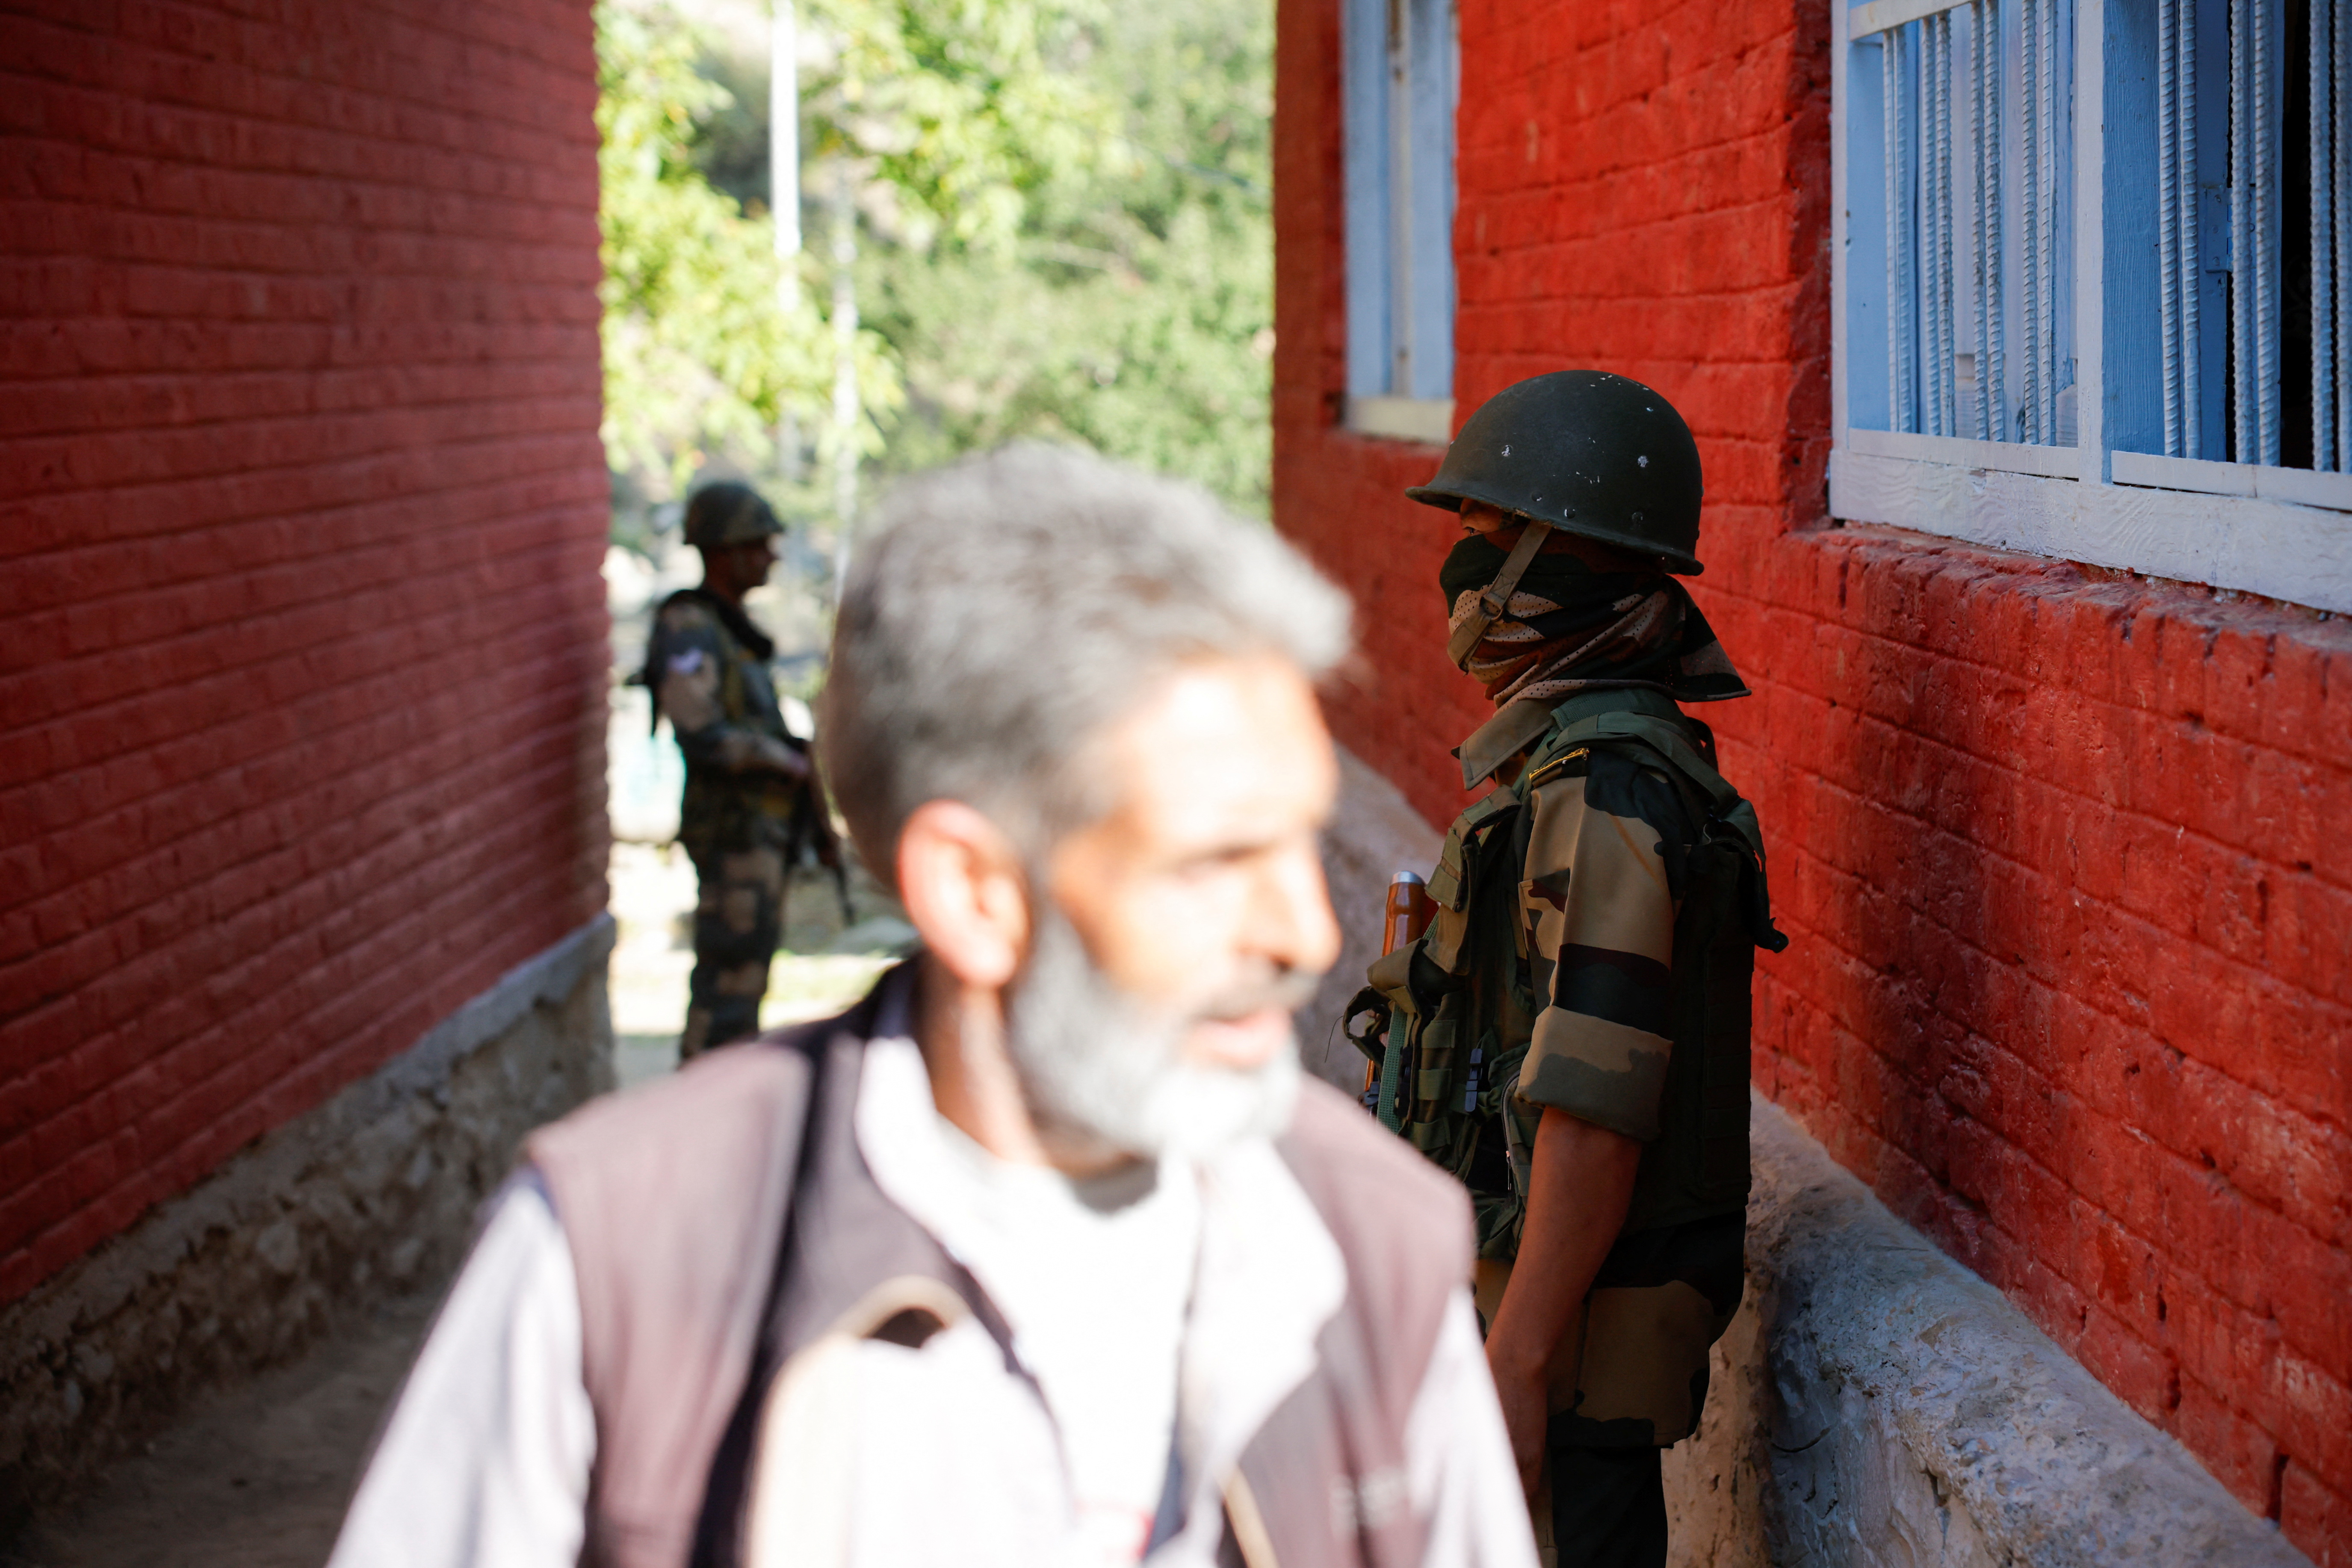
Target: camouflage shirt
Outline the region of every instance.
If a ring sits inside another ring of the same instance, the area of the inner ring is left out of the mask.
[[[1671,1443],[1688,1431],[1704,1394],[1706,1347],[1721,1331],[1740,1293],[1747,1166],[1748,993],[1754,940],[1769,929],[1752,814],[1713,770],[1710,736],[1661,696],[1617,691],[1579,697],[1559,709],[1520,774],[1474,805],[1453,825],[1429,890],[1439,908],[1419,944],[1376,965],[1372,983],[1395,1006],[1387,1028],[1403,1041],[1391,1123],[1468,1184],[1480,1221],[1481,1257],[1507,1261],[1517,1255],[1529,1162],[1541,1113],[1555,1109],[1642,1142],[1644,1152],[1626,1221],[1586,1304],[1580,1390],[1558,1407],[1554,1435],[1586,1445]]]
[[[678,840],[698,862],[721,850],[791,846],[798,819],[808,810],[809,786],[761,765],[782,752],[806,752],[806,744],[787,731],[768,664],[774,645],[740,608],[700,588],[672,595],[656,612],[643,679],[654,693],[659,715],[669,720],[687,765]]]
[[[1677,880],[1669,850],[1685,850],[1694,837],[1687,811],[1666,776],[1612,752],[1567,758],[1528,792],[1532,818],[1517,905],[1535,994],[1543,999],[1517,1078],[1515,1097],[1528,1105],[1559,1110],[1644,1143],[1657,1141],[1665,1070],[1673,1047],[1670,1018]]]

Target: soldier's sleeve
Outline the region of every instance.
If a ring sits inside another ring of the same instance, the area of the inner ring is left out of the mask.
[[[663,606],[654,627],[649,664],[654,673],[656,700],[661,713],[670,721],[682,752],[690,764],[735,772],[757,759],[762,746],[758,733],[730,722],[722,698],[722,665],[726,653],[719,628],[708,610],[688,598]]]
[[[1638,770],[1617,757],[1595,753],[1591,775],[1561,777],[1538,788],[1520,900],[1537,980],[1546,997],[1515,1089],[1518,1098],[1643,1142],[1660,1135],[1660,1106],[1670,1053],[1672,942],[1675,909],[1659,827],[1641,815],[1651,791],[1625,787]]]

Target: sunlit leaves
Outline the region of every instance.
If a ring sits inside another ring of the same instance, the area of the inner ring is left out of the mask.
[[[838,43],[833,59],[803,80],[820,151],[865,159],[918,221],[906,237],[922,249],[936,238],[953,246],[1001,251],[1016,237],[1034,195],[1045,187],[1126,166],[1118,138],[1120,106],[1091,63],[1106,6],[1098,0],[810,0],[805,12]]]
[[[1245,510],[1262,510],[1266,479],[1270,329],[1271,0],[1190,0],[1184,6],[1087,0],[800,0],[802,139],[810,250],[792,308],[781,303],[772,231],[758,194],[735,181],[751,211],[705,179],[695,163],[702,127],[729,106],[728,89],[704,74],[712,43],[657,0],[601,0],[596,10],[602,91],[607,456],[655,499],[676,491],[713,454],[755,470],[772,462],[773,428],[789,414],[813,437],[829,419],[834,367],[824,197],[845,175],[860,223],[859,449],[898,471],[1022,436],[1080,440],[1118,457],[1198,479]],[[729,121],[739,143],[765,106],[750,90]]]
[[[886,461],[908,468],[1019,436],[1076,439],[1133,463],[1197,479],[1244,511],[1263,513],[1267,479],[1272,301],[1270,212],[1271,5],[1267,0],[1195,0],[1183,6],[1124,5],[1095,19],[1083,74],[1120,105],[1115,137],[1101,157],[1066,163],[1024,189],[1025,209],[1011,241],[920,259],[880,253],[868,261],[869,318],[901,350],[912,405],[895,428]]]
[[[828,329],[806,293],[788,310],[780,294],[781,273],[768,218],[750,216],[698,173],[689,149],[697,122],[725,100],[725,91],[695,69],[703,47],[695,31],[673,13],[604,1],[597,7],[605,414],[603,430],[609,465],[676,490],[714,449],[765,458],[774,427],[789,412],[814,419],[829,401],[835,353]],[[859,343],[861,389],[867,411],[886,414],[902,401],[896,359],[870,332]]]

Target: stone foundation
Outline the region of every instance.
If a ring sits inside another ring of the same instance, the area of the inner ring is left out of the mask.
[[[604,915],[517,968],[377,1072],[240,1152],[211,1176],[0,1311],[0,1533],[157,1429],[190,1394],[291,1359],[358,1306],[437,1284],[459,1261],[479,1204],[507,1174],[522,1133],[613,1086],[613,1046],[604,978],[614,924]]]

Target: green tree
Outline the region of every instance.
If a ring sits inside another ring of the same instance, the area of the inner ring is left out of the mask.
[[[801,0],[802,29],[817,43],[800,75],[809,250],[795,310],[782,310],[765,197],[765,56],[729,51],[674,9],[645,0],[599,0],[598,19],[604,150],[608,452],[616,472],[665,497],[714,455],[764,472],[775,462],[772,432],[789,416],[812,434],[829,415],[834,363],[826,302],[826,195],[845,176],[853,190],[858,244],[860,447],[885,471],[903,470],[1020,437],[1072,440],[1202,483],[1244,511],[1263,511],[1269,458],[1271,6],[1267,0],[1197,0],[1185,6],[1111,5],[1105,0]]]
[[[814,153],[853,160],[878,201],[863,203],[870,215],[887,217],[898,249],[916,256],[971,250],[1003,253],[1020,234],[1039,193],[1080,182],[1117,159],[1118,107],[1097,73],[1087,69],[1105,7],[1095,0],[808,0],[807,13],[835,44],[830,59],[801,82]]]
[[[692,156],[698,126],[727,104],[728,91],[697,68],[708,41],[676,11],[603,0],[596,7],[605,404],[603,432],[609,465],[622,480],[656,500],[674,493],[714,455],[761,469],[773,463],[773,431],[789,416],[814,419],[831,397],[835,348],[822,316],[805,297],[787,304],[769,216],[752,216],[706,179]],[[858,339],[859,384],[868,416],[885,418],[904,401],[896,355],[877,333]]]
[[[1264,515],[1270,459],[1271,250],[1270,160],[1272,16],[1266,0],[1196,0],[1184,6],[1126,5],[1082,18],[1089,46],[1073,69],[1120,111],[1107,141],[1090,155],[1061,158],[1018,188],[1024,198],[1016,222],[986,232],[987,243],[924,243],[919,232],[866,258],[867,318],[894,344],[906,369],[911,407],[896,426],[883,462],[891,468],[917,467],[1017,437],[1073,439],[1139,465],[1194,479],[1244,512]]]

